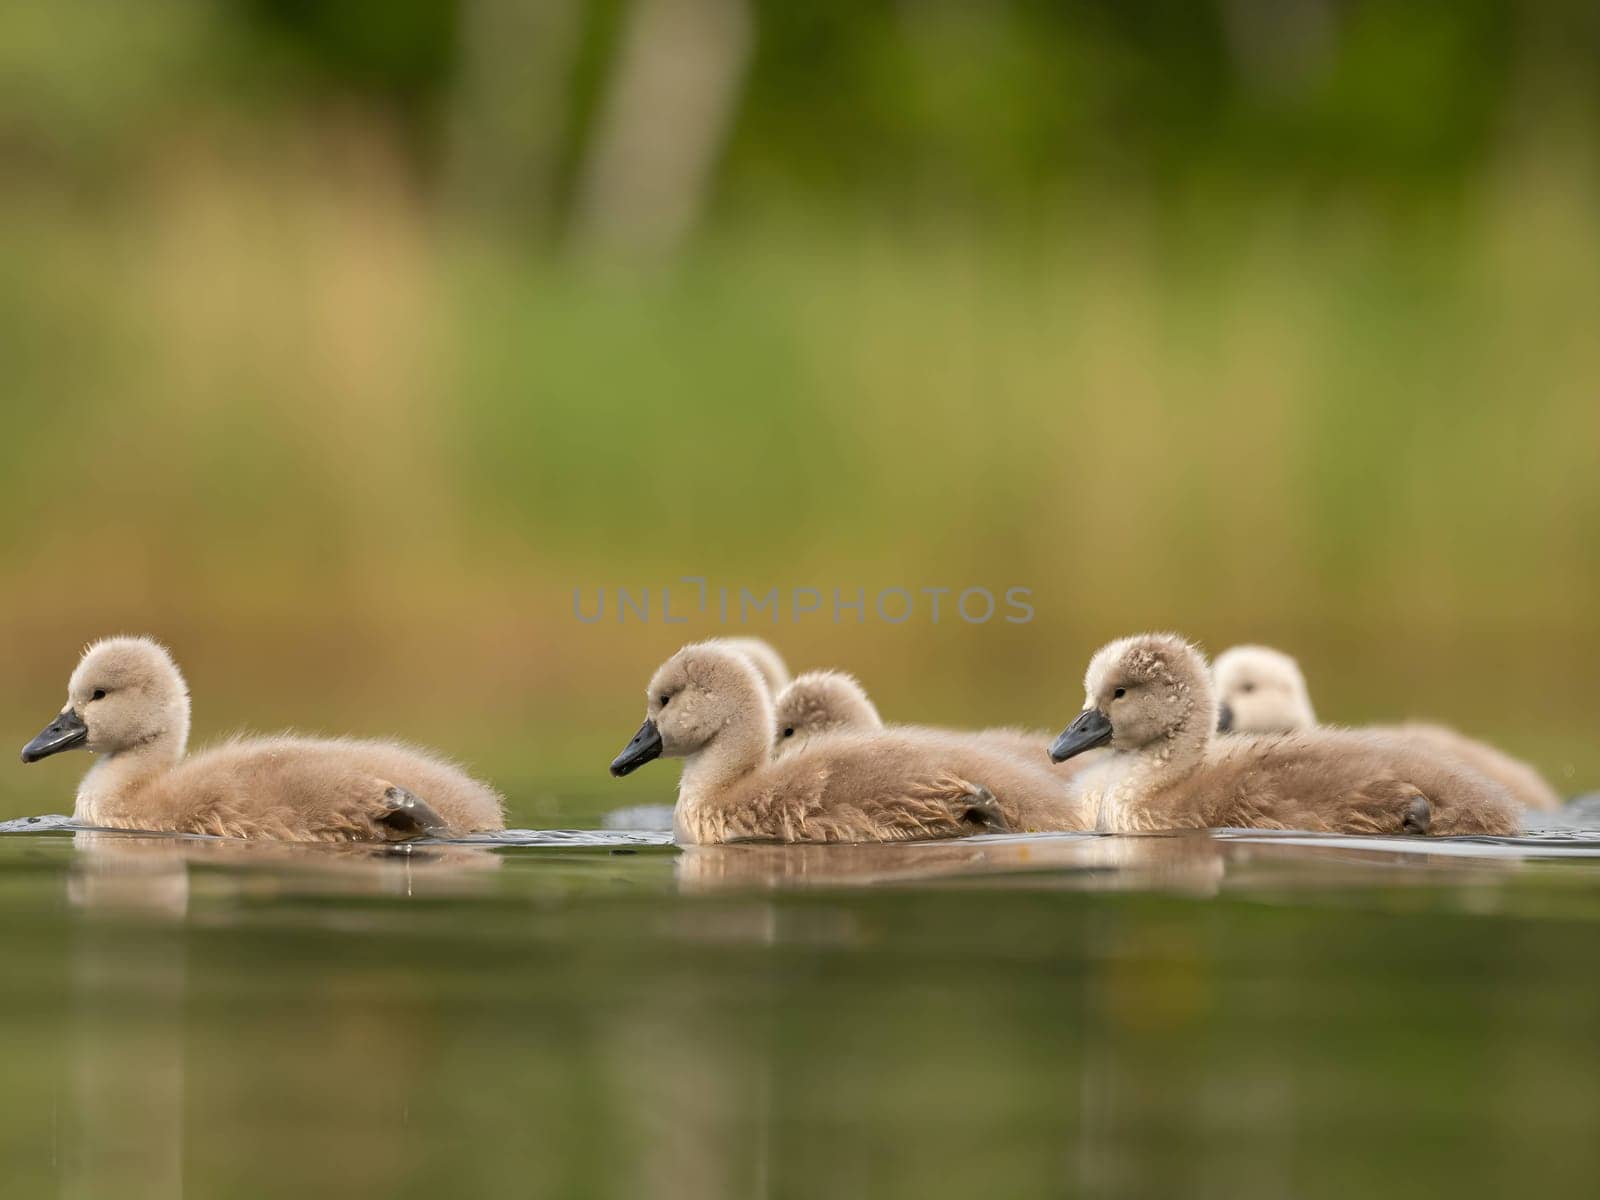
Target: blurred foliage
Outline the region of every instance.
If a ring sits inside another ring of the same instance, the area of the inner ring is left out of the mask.
[[[1059,217],[1064,200],[1085,189],[1130,192],[1153,204],[1207,205],[1236,190],[1330,191],[1333,202],[1407,200],[1431,214],[1444,190],[1474,176],[1518,121],[1594,117],[1600,13],[1580,0],[1521,5],[1504,0],[1243,0],[1044,3],[1039,0],[822,0],[804,5],[728,0],[749,13],[756,45],[717,182],[725,219],[768,204],[903,217],[907,211],[1017,218]],[[449,163],[441,131],[487,65],[464,33],[520,8],[545,11],[521,57],[529,72],[550,57],[549,41],[570,42],[552,114],[563,127],[554,191],[568,195],[629,15],[639,0],[394,0],[378,16],[356,0],[153,0],[136,11],[96,0],[28,1],[0,16],[5,95],[0,128],[13,154],[40,153],[62,177],[97,176],[209,111],[305,121],[318,105],[360,106],[404,137],[418,169],[438,179]],[[687,10],[702,0],[659,0]]]
[[[2,708],[18,745],[53,711],[78,644],[113,629],[147,629],[172,641],[194,682],[202,738],[241,724],[400,732],[474,758],[509,787],[526,821],[572,776],[597,774],[636,721],[640,688],[656,660],[715,625],[578,625],[573,588],[663,586],[691,573],[731,587],[1031,586],[1039,618],[1024,627],[803,623],[769,631],[797,667],[839,664],[861,672],[891,718],[1056,725],[1077,706],[1081,665],[1104,638],[1152,625],[1179,627],[1215,648],[1250,638],[1297,651],[1331,720],[1436,715],[1535,757],[1566,791],[1600,784],[1593,690],[1600,563],[1600,281],[1599,16],[1580,3],[957,3],[407,0],[374,14],[355,3],[31,0],[0,10],[0,352],[9,369],[0,457],[0,649],[11,685]],[[628,163],[616,80],[650,73],[626,47],[643,9],[725,30],[730,112],[667,111],[646,150],[669,154],[693,117],[716,148],[702,188],[685,168],[689,234],[641,254],[582,231],[605,228],[595,160],[608,145]],[[69,772],[40,766],[7,783],[6,810],[61,809]],[[631,803],[667,791],[666,772],[604,796]]]

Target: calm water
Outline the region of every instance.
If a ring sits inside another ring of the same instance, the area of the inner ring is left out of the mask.
[[[1592,1192],[1600,1154],[1600,835],[1557,829],[1517,843],[1347,840],[1300,836],[1048,837],[882,848],[733,848],[677,852],[654,833],[552,834],[384,854],[70,832],[43,822],[0,831],[7,1059],[1,1128],[7,1196],[905,1196],[1117,1195],[1249,1197]]]

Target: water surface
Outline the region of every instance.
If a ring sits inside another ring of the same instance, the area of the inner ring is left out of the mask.
[[[81,832],[47,820],[0,829],[0,920],[9,1044],[1,1129],[9,1195],[907,1197],[996,1195],[1321,1196],[1588,1191],[1600,1159],[1600,835],[1560,818],[1530,838],[1447,841],[1218,833],[1163,837],[1001,837],[916,846],[674,849],[659,831],[517,831],[494,839],[389,852]]]

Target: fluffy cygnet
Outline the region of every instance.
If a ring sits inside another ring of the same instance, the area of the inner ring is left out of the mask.
[[[973,731],[935,729],[927,726],[898,725],[886,726],[861,684],[854,677],[839,671],[823,670],[802,673],[777,695],[774,755],[786,754],[817,736],[846,731],[868,732],[888,728],[896,732],[935,735],[969,740],[988,750],[1021,756],[1031,762],[1044,757],[1051,739],[1049,734],[1012,728],[996,728]],[[1071,772],[1079,769],[1080,759],[1059,770]]]
[[[1110,643],[1093,657],[1085,677],[1086,707],[1052,745],[1051,758],[1061,761],[1099,745],[1111,749],[1105,761],[1075,778],[1102,831],[1123,832],[1189,827],[1287,828],[1353,833],[1511,834],[1518,829],[1518,807],[1501,785],[1435,751],[1388,734],[1319,729],[1279,736],[1214,736],[1218,711],[1210,673],[1200,653],[1176,634],[1146,634]]]
[[[1228,649],[1213,660],[1212,674],[1219,704],[1218,729],[1223,732],[1260,733],[1288,732],[1314,728],[1317,723],[1303,675],[1294,659],[1288,655],[1266,646],[1242,645]]]
[[[718,645],[745,655],[751,661],[771,695],[775,696],[790,683],[790,673],[783,658],[769,642],[755,636],[735,636],[709,639],[707,644]]]
[[[737,841],[866,842],[954,837],[984,832],[1083,828],[1082,810],[1072,803],[1069,789],[1041,754],[1037,766],[930,732],[873,731],[841,733],[773,760],[774,723],[772,701],[749,659],[722,646],[704,642],[686,646],[655,672],[647,693],[647,720],[611,765],[613,775],[623,776],[662,755],[685,758],[673,823],[678,841],[689,845]]]
[[[190,723],[190,700],[185,681],[166,649],[148,638],[117,637],[90,645],[70,678],[66,707],[21,753],[25,764],[80,746],[99,756],[79,784],[74,819],[98,827],[305,841],[393,841],[428,835],[453,835],[504,828],[501,796],[454,765],[416,748],[393,742],[313,739],[290,735],[234,740],[185,759]]]
[[[862,686],[854,677],[841,671],[817,670],[801,674],[776,694],[775,702],[775,754],[791,750],[818,735],[847,730],[862,732],[882,730],[884,722]]]
[[[1246,733],[1270,733],[1300,731],[1317,726],[1303,673],[1294,657],[1263,646],[1239,646],[1220,654],[1213,663],[1213,674],[1219,698],[1219,730]],[[1381,732],[1429,746],[1440,754],[1452,756],[1505,787],[1516,801],[1533,810],[1552,811],[1561,807],[1562,799],[1536,768],[1486,743],[1468,737],[1447,727],[1429,723],[1406,723],[1398,726],[1368,727],[1370,732]]]

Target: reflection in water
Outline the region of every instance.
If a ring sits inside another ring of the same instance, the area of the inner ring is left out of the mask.
[[[191,853],[187,838],[79,831],[72,836],[77,853],[69,870],[67,895],[71,904],[84,909],[123,910],[181,917],[188,911],[189,895],[188,859]]]
[[[1222,875],[1222,854],[1218,844],[1202,832],[1162,836],[1108,837],[1089,835],[1056,835],[1037,837],[983,837],[947,841],[877,845],[727,845],[684,848],[678,860],[678,879],[687,892],[723,888],[868,885],[973,877],[991,879],[1010,874],[1039,874],[1029,882],[1036,886],[1173,890],[1206,894],[1214,891]]]
[[[1502,844],[1234,836],[993,838],[897,847],[718,847],[679,851],[623,836],[519,834],[542,843],[419,844],[408,855],[113,834],[0,838],[0,939],[13,985],[0,1001],[14,1027],[61,1034],[13,1039],[0,1132],[15,1194],[583,1195],[717,1197],[804,1194],[916,1197],[1065,1194],[1266,1196],[1400,1195],[1418,1177],[1442,1190],[1575,1190],[1600,1167],[1597,996],[1600,992],[1600,863],[1523,860]],[[1553,835],[1537,854],[1597,849]]]
[[[98,915],[76,928],[72,952],[71,1102],[65,1137],[62,1190],[66,1196],[180,1196],[184,1193],[187,966],[185,940],[173,922],[190,915],[192,870],[206,870],[208,900],[225,894],[257,900],[308,894],[387,897],[462,895],[469,884],[500,867],[500,859],[485,848],[459,845],[394,847],[270,844],[78,830],[73,836],[75,854],[66,876],[69,903]],[[404,1094],[404,1059],[385,1060],[406,1031],[374,1025],[360,995],[331,988],[320,997],[317,1017],[340,1028],[339,1055],[324,1061],[322,1070],[377,1081],[386,1077]],[[162,918],[155,926],[128,926],[139,916]],[[365,1149],[383,1156],[382,1147],[370,1144]]]
[[[484,847],[457,843],[423,843],[392,846],[361,844],[311,844],[81,830],[72,835],[77,854],[70,870],[68,896],[74,906],[160,913],[180,918],[189,911],[192,868],[223,868],[206,876],[210,889],[258,896],[302,893],[412,896],[420,889],[430,894],[458,894],[501,866],[501,859]]]
[[[64,1134],[62,1194],[70,1197],[139,1196],[182,1196],[184,1137],[184,1071],[181,1015],[186,981],[184,941],[169,929],[135,937],[116,925],[88,924],[77,929],[71,950],[71,1098]],[[142,873],[147,894],[137,886],[126,890],[145,910],[168,913],[184,899],[180,876],[169,870]]]

